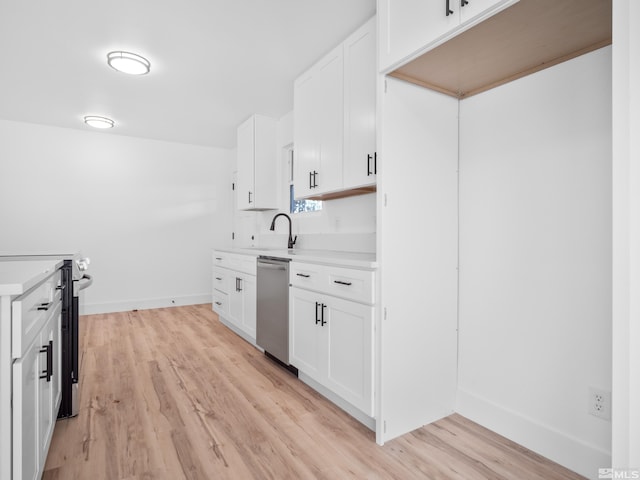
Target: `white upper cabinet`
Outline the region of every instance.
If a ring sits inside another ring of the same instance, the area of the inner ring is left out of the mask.
[[[377,167],[376,140],[376,26],[374,17],[344,42],[344,133],[344,186],[348,188],[374,184],[376,179]]]
[[[306,197],[320,194],[339,189],[342,184],[343,140],[343,46],[339,46],[324,57],[306,73],[295,81],[294,88],[294,143],[295,147],[294,181],[296,197]]]
[[[294,137],[295,151],[294,178],[295,194],[297,198],[327,198],[340,196],[340,192],[351,190],[357,187],[375,185],[376,157],[375,153],[376,57],[375,19],[371,19],[344,42],[330,52],[294,82]]]
[[[379,71],[386,72],[393,69],[419,52],[423,52],[438,45],[448,38],[457,34],[476,23],[519,1],[517,0],[379,0],[378,4],[380,44],[379,55]]]
[[[271,118],[259,115],[253,115],[237,128],[237,184],[236,188],[237,200],[237,208],[241,210],[267,210],[279,208],[278,203],[278,181],[276,120]]]

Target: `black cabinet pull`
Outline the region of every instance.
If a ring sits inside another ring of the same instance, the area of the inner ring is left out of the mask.
[[[222,261],[224,259],[221,257],[216,257],[217,262],[218,261]]]
[[[469,4],[469,1],[467,0],[461,0],[461,7],[463,7]]]
[[[222,303],[218,301],[216,301],[215,304],[219,306],[222,306]]]
[[[310,189],[313,188],[312,179],[312,173],[310,170],[309,175],[309,187]]]
[[[309,276],[311,275],[300,273],[295,274],[300,277],[307,278],[311,277]]]
[[[43,303],[37,306],[37,310],[42,310],[47,311],[51,306],[53,302],[49,302],[47,303]]]
[[[238,277],[236,277],[236,290],[237,292],[241,292],[242,290],[242,285],[241,283],[242,279]]]
[[[252,199],[251,198],[252,193],[250,190],[248,193],[248,203],[250,204],[252,203]]]
[[[47,382],[50,382],[53,375],[53,341],[49,341],[49,345],[43,345],[39,352],[42,353],[46,353],[46,369],[41,372],[42,374],[38,377],[41,379],[46,379]]]
[[[217,282],[218,281],[222,281],[222,278],[220,277],[216,277]]]
[[[318,308],[321,304],[317,302],[315,302],[315,320],[316,326],[321,321],[319,317],[318,310]]]
[[[325,304],[321,304],[321,326],[323,326],[327,323],[324,319],[324,310],[326,307],[326,305]]]
[[[310,172],[310,188],[318,188],[317,179],[318,172],[314,170],[313,172]]]
[[[369,153],[367,156],[367,176],[369,176],[373,174],[373,173],[371,170],[371,161],[373,158]]]
[[[334,283],[338,284],[343,285],[349,286],[353,284],[351,282],[347,282],[339,280],[334,280]]]
[[[374,168],[373,172],[376,176],[377,174],[377,152],[374,152]]]
[[[453,10],[450,9],[450,0],[446,0],[446,16],[452,15],[454,13]]]

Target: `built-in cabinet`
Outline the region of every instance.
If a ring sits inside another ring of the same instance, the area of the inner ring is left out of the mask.
[[[2,354],[2,410],[3,430],[0,440],[2,447],[2,478],[38,480],[42,475],[61,400],[61,316],[62,306],[60,269],[51,269],[46,276],[27,288],[25,292],[12,298],[6,296],[1,299],[2,311],[0,317],[3,324],[0,350]],[[6,410],[6,394],[10,394],[10,413]],[[7,412],[10,419],[11,426],[3,425]],[[36,263],[24,262],[29,268]],[[42,270],[36,273],[42,278]],[[10,371],[12,375],[4,375]]]
[[[255,344],[256,330],[256,257],[215,251],[213,255],[213,284],[212,307],[216,313],[246,339]]]
[[[374,272],[330,266],[292,262],[290,272],[291,280],[290,303],[290,363],[312,379],[352,405],[369,417],[374,416],[373,393],[373,372]]]
[[[476,23],[485,19],[519,0],[379,0],[378,5],[380,45],[379,52],[379,70],[386,71],[419,52],[434,47]]]
[[[278,162],[276,120],[262,115],[253,115],[237,128],[237,183],[236,188],[237,208],[241,210],[266,210],[279,208],[278,201]]]
[[[375,19],[371,20],[326,55],[294,82],[294,142],[295,148],[294,171],[294,188],[296,198],[327,198],[340,196],[340,192],[376,185],[377,157],[375,149],[376,86],[376,48]]]

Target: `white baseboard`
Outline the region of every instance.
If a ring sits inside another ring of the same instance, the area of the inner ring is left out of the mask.
[[[375,432],[375,419],[368,416],[358,409],[337,395],[302,372],[300,370],[298,377],[301,381],[308,385],[357,420],[371,430]]]
[[[200,304],[211,303],[212,299],[211,294],[202,294],[198,295],[189,295],[166,298],[156,298],[109,302],[105,303],[85,303],[80,305],[80,315],[85,315],[120,312],[135,310],[139,310],[179,306]]]
[[[465,417],[525,447],[557,463],[590,479],[598,479],[598,468],[606,468],[611,466],[611,453],[584,442],[565,433],[526,417],[487,400],[458,389],[456,412]]]

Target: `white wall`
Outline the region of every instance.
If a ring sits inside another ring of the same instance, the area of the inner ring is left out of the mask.
[[[597,477],[597,468],[611,466],[611,422],[587,414],[588,386],[611,390],[611,50],[607,47],[460,102],[460,222],[459,379],[458,412],[586,476]]]
[[[0,251],[42,251],[78,249],[91,258],[90,272],[94,277],[94,283],[85,293],[85,313],[104,312],[211,301],[210,248],[230,242],[231,220],[231,193],[226,186],[234,161],[232,151],[7,121],[0,121],[0,224],[2,229]]]
[[[325,249],[370,252],[375,252],[376,212],[376,193],[334,200],[323,202],[323,211],[291,214],[293,225],[292,230],[294,235],[299,235],[295,248],[312,249]],[[288,230],[286,219],[279,219],[274,232],[269,231],[272,218],[278,212],[289,213],[289,190],[288,175],[289,167],[287,162],[286,147],[293,145],[293,111],[278,120],[278,145],[280,149],[280,183],[278,187],[281,193],[279,210],[263,212],[235,212],[235,247],[254,246],[281,246],[286,249]]]
[[[613,315],[613,397],[612,466],[619,468],[640,468],[640,297],[638,293],[640,289],[640,165],[638,161],[640,157],[640,95],[637,87],[640,81],[640,4],[631,0],[620,0],[613,3],[613,133]]]

